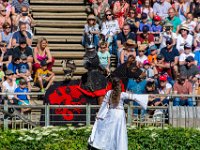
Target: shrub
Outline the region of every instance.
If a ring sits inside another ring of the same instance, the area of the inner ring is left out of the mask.
[[[12,130],[0,131],[0,149],[3,150],[44,150],[42,149],[49,150],[87,150],[87,141],[89,136],[91,132],[91,127],[87,127],[75,128],[70,126],[68,127],[53,127],[35,128],[31,130],[24,130],[26,129],[18,130]],[[196,129],[172,128],[166,128],[162,129],[156,128],[142,128],[138,129],[133,127],[128,127],[129,150],[161,150],[159,149],[166,150],[200,150],[200,131]]]

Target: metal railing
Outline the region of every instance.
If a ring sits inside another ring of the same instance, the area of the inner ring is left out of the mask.
[[[0,111],[2,115],[0,123],[1,128],[7,129],[8,128],[32,128],[38,126],[61,125],[69,124],[78,125],[89,125],[94,123],[96,115],[100,106],[98,105],[93,105],[89,104],[83,105],[51,105],[47,104],[43,105],[8,105],[5,100],[5,104],[0,105]],[[178,95],[172,94],[170,95],[158,94],[157,97],[166,96],[170,99],[169,105],[165,106],[148,106],[148,112],[144,115],[139,114],[137,117],[133,116],[134,109],[143,109],[139,106],[132,105],[132,102],[125,104],[125,109],[127,121],[127,124],[134,125],[138,127],[147,126],[156,126],[163,127],[166,125],[171,125],[175,127],[200,127],[200,107],[198,106],[189,107],[185,106],[173,106],[173,97],[193,97],[193,101],[198,101],[197,99],[200,95]],[[29,108],[32,110],[26,114],[21,114],[19,110],[23,108]],[[45,93],[28,93],[26,94],[33,95],[42,95]],[[14,112],[10,113],[9,110],[14,108]],[[0,93],[0,95],[9,95],[6,93]],[[18,93],[16,95],[25,94],[26,93]],[[160,111],[160,113],[156,114],[155,111]],[[5,119],[5,115],[9,117]],[[16,94],[17,93],[10,93],[8,94]]]

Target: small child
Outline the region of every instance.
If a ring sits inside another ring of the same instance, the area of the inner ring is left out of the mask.
[[[40,87],[41,88],[41,92],[45,92],[52,84],[55,78],[55,77],[54,73],[48,70],[47,67],[47,63],[44,59],[44,61],[41,61],[41,68],[39,68],[36,72],[36,74],[34,80],[35,85]]]
[[[14,98],[18,101],[18,105],[30,105],[30,95],[25,95],[27,94],[21,95],[22,94],[18,95],[16,95],[18,94],[14,95]],[[19,87],[16,88],[14,92],[15,93],[28,93],[30,90],[30,85],[27,89],[27,84],[26,80],[22,79],[19,81]],[[31,109],[29,108],[22,108],[21,111],[22,113],[25,112],[29,111]]]
[[[149,78],[153,78],[154,76],[154,71],[151,67],[150,62],[147,60],[145,60],[143,64],[143,68],[142,69],[146,74],[146,78],[148,79]]]
[[[153,63],[157,62],[157,47],[155,45],[151,45],[153,46],[150,46],[149,50],[150,48],[150,54],[148,56],[148,60],[151,64],[155,64]]]
[[[148,17],[146,13],[142,13],[141,17],[141,21],[139,27],[139,33],[142,32],[143,32],[143,26],[145,26],[145,25],[149,27],[149,31],[152,32],[151,24],[148,22]]]
[[[99,58],[100,64],[107,72],[108,75],[110,72],[110,58],[111,56],[107,49],[107,44],[105,42],[101,42],[100,45],[100,47],[98,53],[97,53]]]
[[[20,65],[17,65],[16,73],[18,77],[19,78],[23,78],[28,82],[32,81],[34,79],[31,78],[31,74],[29,70],[29,66],[27,62],[27,56],[24,54],[22,54],[20,58],[21,60],[19,64]]]
[[[154,19],[154,24],[152,26],[152,31],[154,35],[155,43],[159,43],[157,44],[161,43],[160,39],[160,35],[162,31],[162,26],[160,25],[161,21],[161,17],[156,15],[155,17],[154,15],[153,21]]]

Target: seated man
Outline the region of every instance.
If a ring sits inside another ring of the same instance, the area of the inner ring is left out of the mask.
[[[134,42],[136,39],[136,38],[135,34],[130,32],[131,31],[130,26],[131,25],[125,24],[123,27],[123,28],[122,32],[119,33],[117,37],[117,43],[118,49],[118,53],[117,54],[119,59],[120,53],[123,48],[124,43],[129,39],[132,39]]]
[[[185,60],[186,64],[181,66],[180,69],[180,74],[184,74],[188,77],[186,78],[190,78],[198,74],[199,74],[199,70],[197,66],[195,65],[195,61],[193,56],[188,56]]]
[[[177,79],[177,80],[174,85],[174,94],[189,94],[189,95],[191,94],[192,95],[193,88],[192,87],[192,83],[189,81],[188,81],[186,76],[182,75]],[[190,97],[176,97],[173,103],[174,106],[193,106],[192,98]]]
[[[32,50],[28,45],[27,47],[26,39],[22,38],[21,40],[20,38],[19,44],[20,45],[13,49],[12,59],[13,58],[20,58],[22,54],[25,54],[27,57],[27,62],[29,66],[29,72],[32,72],[33,54]]]
[[[15,32],[13,35],[11,42],[11,46],[14,47],[20,46],[19,45],[20,38],[21,39],[25,39],[28,46],[31,46],[32,42],[32,38],[31,34],[27,31],[25,30],[27,30],[26,25],[26,23],[20,22],[19,27],[20,30]]]

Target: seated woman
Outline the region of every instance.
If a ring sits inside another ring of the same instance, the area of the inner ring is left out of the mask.
[[[103,21],[101,30],[102,28],[101,35],[102,33],[105,37],[105,41],[108,43],[109,51],[111,54],[115,54],[117,49],[117,42],[116,44],[117,39],[117,35],[120,31],[118,23],[118,21],[113,18],[112,9],[111,11],[110,9],[105,12],[105,21]]]
[[[11,24],[11,20],[9,16],[8,18],[6,15],[6,9],[1,3],[0,6],[0,28],[1,32],[3,29],[3,25],[5,22],[9,22],[7,23]]]
[[[46,38],[43,37],[38,40],[37,47],[34,48],[34,53],[33,55],[35,64],[34,62],[33,67],[34,72],[36,72],[39,67],[40,69],[40,65],[41,61],[47,60],[46,61],[48,70],[52,70],[52,68],[54,64],[54,59],[51,54],[50,51],[50,49],[48,47],[48,42]]]
[[[96,19],[96,17],[92,14],[90,14],[87,19],[87,24],[85,24],[84,28],[84,32],[82,40],[82,44],[85,48],[88,45],[94,44],[96,48],[98,47],[99,39],[99,25],[95,22],[97,22]]]
[[[8,22],[5,22],[3,25],[3,30],[0,35],[0,44],[2,42],[6,43],[7,47],[7,48],[11,48],[11,41],[12,37],[11,26]]]

